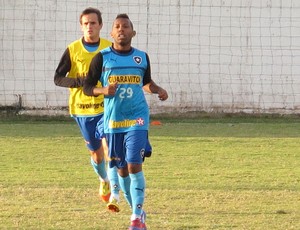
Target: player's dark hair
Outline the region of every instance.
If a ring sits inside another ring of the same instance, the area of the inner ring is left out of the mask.
[[[82,12],[80,16],[80,24],[82,24],[82,17],[85,15],[89,14],[94,13],[96,14],[98,18],[99,24],[102,24],[102,16],[101,12],[98,9],[90,7],[88,8],[87,8],[84,10]]]
[[[133,30],[133,24],[130,19],[128,15],[125,13],[120,13],[122,14],[118,14],[115,19],[123,18],[128,19]]]

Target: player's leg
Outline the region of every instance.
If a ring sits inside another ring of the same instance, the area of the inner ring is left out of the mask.
[[[118,170],[116,166],[112,167],[108,167],[107,170],[108,176],[110,183],[111,194],[109,200],[109,204],[108,202],[107,207],[110,211],[115,212],[119,212],[120,210],[119,204],[120,200],[119,196],[120,186],[119,181]]]
[[[100,197],[104,202],[108,202],[110,194],[109,182],[106,170],[106,166],[104,156],[104,152],[103,148],[101,144],[101,135],[103,134],[103,130],[101,134],[96,130],[100,130],[103,116],[102,115],[95,117],[75,117],[75,119],[85,140],[87,148],[88,148],[91,156],[91,164],[100,181],[100,185],[99,192]]]
[[[136,229],[140,228],[143,229],[146,227],[143,221],[144,213],[143,208],[145,197],[145,188],[146,186],[144,174],[142,168],[143,158],[148,140],[148,131],[131,131],[126,134],[125,142],[126,144],[126,160],[128,164],[128,168],[130,179],[131,179],[130,192],[132,200],[132,207],[131,224],[130,229]]]
[[[118,134],[107,134],[107,138],[108,144],[110,163],[109,161],[109,167],[118,167],[118,174],[119,184],[122,191],[126,200],[130,206],[131,207],[130,183],[130,178],[128,174],[127,166],[127,162],[125,160],[125,154],[126,150],[124,144],[124,134],[120,133],[116,133]]]
[[[98,119],[94,133],[95,135],[95,145],[96,143],[97,139],[99,144],[100,142],[100,148],[97,149],[95,155],[92,152],[92,156],[94,156],[94,161],[97,162],[101,162],[101,170],[103,170],[106,174],[107,172],[106,158],[108,150],[107,144],[104,133],[104,120],[103,114],[98,117],[101,119]],[[104,181],[102,175],[100,181],[101,179],[99,190],[99,194],[101,198],[104,202],[108,202],[111,194],[110,187],[109,179],[107,173]]]
[[[124,173],[124,169],[120,169],[119,175],[119,179],[121,190],[123,191],[124,197],[131,209],[132,207],[132,201],[130,192],[130,188],[131,180],[128,173],[127,168],[126,169],[127,172]]]
[[[109,210],[113,212],[118,212],[120,211],[119,202],[120,202],[119,195],[120,187],[119,185],[118,172],[116,167],[109,168],[111,167],[107,166],[107,172],[110,183],[110,187],[111,193],[108,204],[107,205],[108,210]],[[108,162],[110,161],[107,142],[106,137],[103,137],[102,140],[102,144],[104,152],[104,157],[107,163]]]

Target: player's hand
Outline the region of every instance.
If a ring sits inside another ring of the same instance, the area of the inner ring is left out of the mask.
[[[167,100],[168,96],[168,95],[167,91],[161,88],[158,90],[158,98],[162,101],[163,101]]]
[[[111,96],[115,95],[118,85],[118,83],[116,82],[112,84],[110,84],[107,88],[107,95],[110,95]]]

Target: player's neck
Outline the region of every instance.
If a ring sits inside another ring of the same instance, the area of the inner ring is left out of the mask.
[[[84,42],[89,43],[96,43],[100,41],[100,37],[93,37],[95,38],[89,37],[83,37]]]
[[[114,42],[112,46],[115,51],[120,52],[127,52],[131,51],[131,48],[132,50],[131,44],[127,45],[120,45],[115,43]]]

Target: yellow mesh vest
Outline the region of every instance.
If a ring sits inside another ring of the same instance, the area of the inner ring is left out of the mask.
[[[82,77],[86,77],[88,72],[89,67],[93,57],[101,50],[111,45],[111,42],[107,40],[101,38],[100,45],[97,50],[93,52],[89,52],[85,49],[81,39],[75,41],[68,46],[70,54],[71,64],[71,69],[67,77],[71,78]],[[69,111],[71,115],[86,116],[91,116],[101,114],[104,110],[104,106],[103,102],[104,98],[102,94],[97,97],[87,96],[83,93],[83,87],[77,88],[70,88],[69,105]],[[97,86],[101,86],[101,82],[98,82]]]

